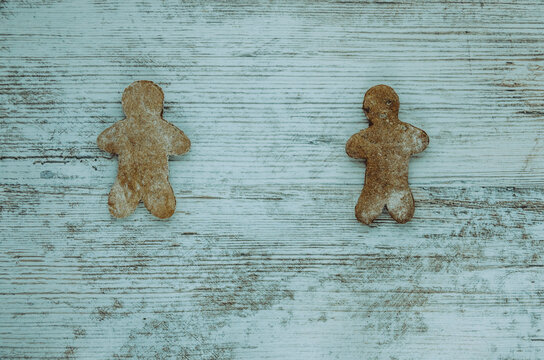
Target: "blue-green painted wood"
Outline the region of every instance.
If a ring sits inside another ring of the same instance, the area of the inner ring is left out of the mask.
[[[544,359],[544,23],[544,3],[537,1],[231,1],[7,1],[0,1],[0,355],[1,359]],[[115,177],[117,161],[95,146],[96,135],[123,116],[120,103],[123,88],[136,79],[154,80],[166,93],[164,117],[186,132],[194,144],[189,155],[171,158],[170,177],[178,202],[177,212],[166,222],[154,218],[141,206],[126,220],[113,219],[107,211],[107,194]],[[357,223],[352,212],[363,182],[364,164],[346,156],[343,148],[349,136],[367,125],[360,107],[365,90],[380,82],[396,88],[401,100],[401,119],[427,131],[432,143],[411,161],[410,178],[416,200],[416,215],[410,223],[399,226],[384,213],[371,228]]]

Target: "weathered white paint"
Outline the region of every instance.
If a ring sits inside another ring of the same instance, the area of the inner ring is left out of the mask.
[[[544,200],[544,3],[537,1],[307,1],[209,2],[139,1],[43,1],[1,1],[0,6],[0,358],[338,359],[538,359],[544,357]],[[194,143],[190,153],[170,160],[171,181],[178,200],[177,212],[168,222],[155,219],[141,205],[128,220],[114,220],[108,213],[107,194],[115,177],[117,160],[95,147],[96,135],[123,116],[120,104],[122,89],[138,78],[151,80],[163,86],[166,97],[165,118],[184,130]],[[399,226],[384,213],[371,228],[356,222],[353,209],[363,182],[364,164],[345,156],[344,145],[350,135],[367,126],[360,107],[365,90],[380,82],[394,87],[401,99],[400,118],[426,131],[432,140],[428,149],[411,161],[411,178],[417,210],[412,222]]]

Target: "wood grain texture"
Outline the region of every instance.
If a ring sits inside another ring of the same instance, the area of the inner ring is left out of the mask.
[[[224,2],[190,1],[8,1],[0,2],[0,358],[7,359],[536,359],[544,358],[544,37],[544,3],[537,1],[244,1]],[[139,79],[153,80],[165,90],[165,117],[192,138],[191,153],[170,160],[170,179],[178,201],[176,213],[167,221],[156,220],[141,205],[131,217],[120,221],[109,216],[106,197],[116,175],[117,160],[97,148],[94,141],[101,130],[123,118],[120,101],[123,88]],[[358,223],[352,213],[363,181],[364,163],[347,157],[343,149],[349,136],[368,125],[360,108],[364,91],[380,82],[393,86],[401,98],[400,119],[427,131],[431,140],[429,148],[410,162],[410,181],[416,201],[415,218],[408,224],[398,225],[384,212],[371,228]]]

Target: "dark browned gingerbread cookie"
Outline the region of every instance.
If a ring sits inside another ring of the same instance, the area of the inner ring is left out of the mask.
[[[408,168],[410,157],[414,154],[424,151],[429,143],[429,137],[424,131],[398,119],[399,97],[391,87],[384,85],[377,85],[368,90],[365,95],[363,103],[363,109],[370,123],[369,127],[352,136],[346,144],[346,153],[353,158],[366,158],[366,168],[364,186],[355,208],[356,218],[361,222],[368,225],[374,221],[380,214],[385,206],[392,217],[399,223],[405,223],[413,217],[414,211],[414,200],[408,182]]]
[[[186,153],[190,147],[190,141],[182,131],[162,118],[164,95],[162,89],[151,81],[136,81],[125,89],[122,98],[122,104],[126,117],[105,130],[98,136],[97,142],[99,149],[119,155],[118,175],[109,195],[108,203],[111,214],[116,217],[121,218],[128,216],[133,212],[141,200],[152,214],[160,218],[168,218],[175,212],[176,200],[171,186],[168,179],[168,155],[180,155]]]

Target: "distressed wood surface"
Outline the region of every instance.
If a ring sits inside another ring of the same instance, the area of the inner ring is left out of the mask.
[[[544,351],[544,3],[537,1],[246,1],[224,2],[190,1],[7,1],[0,1],[0,359],[543,359]],[[179,205],[173,217],[165,222],[152,217],[141,205],[127,220],[113,219],[107,211],[107,195],[116,175],[117,160],[95,146],[97,134],[123,117],[120,101],[123,88],[138,79],[153,80],[165,90],[165,118],[183,130],[194,144],[189,155],[170,158],[170,177]],[[385,212],[371,228],[357,223],[352,212],[363,182],[364,163],[345,156],[344,147],[349,136],[368,125],[360,108],[364,91],[380,82],[394,87],[401,99],[400,118],[428,132],[430,147],[411,161],[410,178],[416,200],[416,215],[410,223],[398,226]]]

